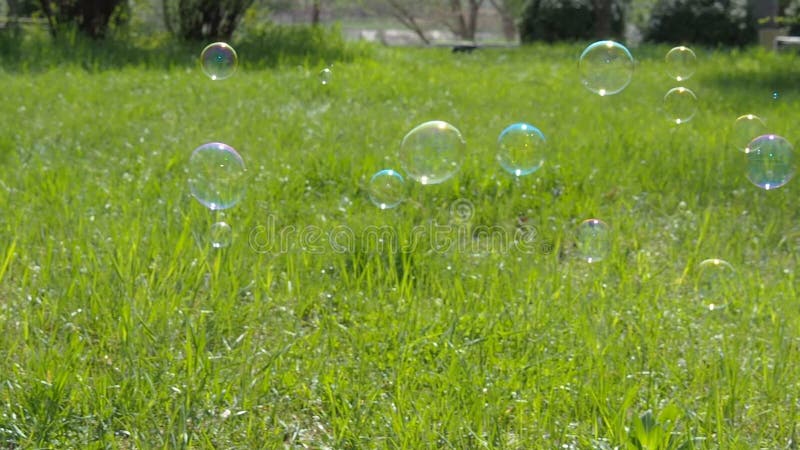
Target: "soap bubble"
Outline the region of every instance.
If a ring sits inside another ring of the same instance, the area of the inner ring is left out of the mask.
[[[739,150],[746,153],[750,152],[749,144],[757,137],[766,134],[766,124],[762,119],[755,115],[751,114],[747,114],[737,118],[733,125],[731,139],[735,147]]]
[[[229,44],[222,42],[218,42],[207,45],[202,51],[200,59],[202,68],[205,74],[213,80],[221,80],[230,77],[236,71],[238,64],[238,57],[236,52]]]
[[[225,222],[221,221],[211,225],[210,230],[210,240],[212,248],[223,248],[228,247],[231,243],[233,238],[233,234],[231,226]]]
[[[401,174],[391,169],[384,169],[374,174],[369,181],[368,190],[369,197],[372,202],[381,209],[390,209],[396,207],[404,201],[406,188],[404,179]]]
[[[232,147],[222,143],[207,143],[194,150],[190,158],[188,170],[189,174],[188,182],[192,195],[201,203],[212,210],[221,210],[229,208],[237,204],[244,195],[246,170],[242,158]]]
[[[543,165],[546,146],[546,140],[544,134],[537,128],[527,123],[515,123],[503,130],[498,139],[499,152],[496,157],[503,169],[515,176],[522,176],[530,174],[536,171]]]
[[[451,220],[455,223],[466,223],[471,221],[475,214],[475,208],[473,203],[466,199],[458,199],[450,205],[450,214]]]
[[[333,76],[331,69],[326,67],[320,71],[319,76],[320,83],[323,85],[326,85],[330,83],[332,79],[332,74]]]
[[[606,258],[611,249],[611,234],[610,229],[606,223],[598,219],[589,219],[584,221],[578,226],[576,240],[577,250],[581,258],[590,263],[599,262]]]
[[[735,283],[736,279],[736,272],[733,266],[725,260],[713,258],[704,260],[698,265],[695,278],[695,292],[704,309],[712,311],[721,309],[727,306],[732,295],[736,295]]]
[[[691,120],[695,115],[697,108],[697,97],[690,89],[683,87],[677,87],[668,91],[664,98],[664,110],[670,120],[677,124],[685,123]]]
[[[748,145],[749,151],[746,155],[747,159],[747,178],[754,184],[762,189],[769,190],[781,187],[790,181],[794,176],[796,169],[794,158],[793,147],[784,137],[769,134],[757,137]]]
[[[634,63],[632,55],[626,47],[614,41],[606,40],[596,42],[590,45],[582,52],[579,62],[579,71],[582,84],[591,91],[601,96],[617,94],[627,87],[633,77]]]
[[[411,130],[402,140],[400,154],[400,160],[404,171],[413,179],[424,185],[441,183],[452,177],[459,169],[464,158],[466,144],[459,130],[449,123],[442,121],[430,121],[422,124]]]
[[[684,46],[680,46],[672,49],[668,52],[665,59],[667,64],[667,71],[669,76],[680,82],[689,79],[694,73],[696,69],[696,54],[689,48]]]

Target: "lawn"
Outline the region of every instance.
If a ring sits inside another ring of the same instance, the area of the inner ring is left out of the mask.
[[[581,87],[576,64],[584,43],[452,53],[445,49],[374,49],[351,61],[333,62],[331,83],[319,84],[320,63],[248,66],[254,55],[241,51],[242,69],[229,79],[212,82],[196,66],[198,50],[159,64],[76,60],[47,63],[47,51],[2,58],[0,118],[0,448],[273,448],[714,449],[795,448],[800,390],[800,319],[796,274],[800,234],[797,180],[777,190],[762,191],[745,178],[746,157],[729,142],[735,117],[752,112],[764,118],[772,132],[798,143],[797,55],[696,48],[699,70],[685,85],[698,93],[698,113],[692,121],[677,126],[664,115],[662,98],[677,83],[667,78],[663,60],[668,46],[631,48],[637,63],[632,83],[620,94],[602,98]],[[469,152],[457,176],[437,186],[408,186],[407,200],[395,209],[379,210],[367,196],[369,178],[378,170],[398,167],[400,141],[415,125],[430,120],[445,120],[461,130]],[[187,181],[189,156],[197,146],[215,140],[237,148],[248,168],[245,197],[233,208],[213,214],[191,196]],[[497,135],[508,125],[524,120],[540,128],[550,144],[543,168],[516,180],[495,161]],[[611,228],[611,250],[601,262],[587,264],[576,249],[576,228],[587,218],[603,219]],[[699,289],[699,264],[709,258],[723,258],[735,268],[735,276]],[[233,243],[217,250],[209,241],[209,226],[220,219],[233,227]],[[707,296],[722,299],[725,308],[708,309]],[[479,230],[495,230],[497,241]]]

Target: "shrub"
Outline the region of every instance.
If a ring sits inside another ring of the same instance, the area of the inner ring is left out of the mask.
[[[47,18],[51,28],[51,32],[54,36],[65,29],[75,28],[86,35],[94,39],[104,38],[111,25],[120,25],[124,18],[128,3],[122,0],[90,1],[66,0],[56,0],[41,3],[44,14]]]
[[[689,43],[709,45],[745,45],[754,42],[756,38],[756,23],[746,0],[659,0],[653,9],[645,36],[648,41],[670,43]]]
[[[242,30],[234,40],[235,47],[241,54],[248,54],[248,63],[258,66],[274,66],[287,63],[296,63],[307,62],[311,64],[351,60],[357,56],[366,52],[365,47],[347,43],[338,27],[331,28],[303,25],[279,25],[269,22],[259,26]]]
[[[540,40],[548,41],[588,39],[597,35],[594,0],[530,0],[524,8],[520,26],[520,37],[523,42],[528,42]],[[613,35],[621,35],[624,29],[624,9],[621,0],[613,0],[611,4],[611,27]],[[611,36],[599,36],[606,38]]]

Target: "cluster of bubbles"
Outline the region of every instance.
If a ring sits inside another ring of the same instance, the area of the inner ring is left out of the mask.
[[[442,183],[453,177],[460,169],[466,154],[466,142],[461,132],[452,124],[442,121],[429,121],[416,126],[404,136],[400,145],[400,166],[410,179],[424,185],[433,185]],[[500,134],[497,141],[497,160],[502,168],[516,177],[532,174],[542,167],[545,160],[547,140],[541,130],[534,126],[526,123],[515,123],[504,129]],[[393,169],[383,169],[374,174],[369,183],[368,191],[371,201],[381,209],[389,209],[401,205],[406,188],[402,175]]]
[[[668,90],[664,97],[664,110],[669,120],[678,125],[689,122],[695,116],[697,109],[697,95],[690,89],[683,86],[678,86]],[[683,46],[678,46],[670,50],[665,57],[666,67],[666,71],[669,77],[680,83],[682,83],[690,79],[695,72],[697,63],[694,51],[687,47]]]
[[[194,198],[211,211],[221,211],[235,206],[244,196],[246,169],[243,159],[235,149],[225,143],[213,142],[201,145],[192,152],[188,167],[189,173],[188,182],[190,190]],[[226,222],[216,222],[211,227],[210,233],[211,245],[215,248],[228,247],[232,239],[232,229]]]
[[[460,130],[448,122],[436,120],[420,124],[409,131],[400,142],[399,163],[405,175],[393,169],[381,169],[369,179],[367,190],[370,201],[383,211],[395,208],[405,202],[408,189],[407,178],[424,186],[440,184],[452,178],[459,170],[465,158],[467,144]],[[769,133],[765,121],[752,113],[736,118],[731,131],[731,143],[747,157],[746,177],[755,185],[766,190],[778,188],[792,180],[796,170],[792,145],[783,137]],[[213,212],[234,207],[244,195],[245,164],[240,154],[226,143],[212,142],[200,146],[192,153],[189,163],[189,187],[195,199]],[[614,95],[623,91],[632,81],[635,65],[631,52],[622,44],[608,40],[592,43],[581,53],[578,66],[581,84],[590,91],[602,97]],[[528,123],[521,122],[511,124],[501,131],[497,139],[496,159],[502,169],[517,178],[535,173],[544,165],[548,151],[548,140],[540,129]],[[680,46],[670,49],[665,58],[667,76],[681,85],[669,89],[663,98],[663,109],[670,121],[678,125],[690,122],[697,112],[697,95],[683,84],[695,74],[697,66],[696,54],[688,47]],[[596,263],[606,258],[612,246],[612,231],[604,220],[593,218],[580,222],[575,233],[575,246],[580,258],[589,263]],[[714,288],[724,284],[735,272],[731,264],[721,259],[708,259],[698,264],[695,288],[709,310],[724,308],[727,303]],[[231,77],[238,67],[237,52],[228,43],[216,42],[202,49],[200,61],[203,72],[214,81]],[[210,229],[212,247],[221,248],[231,244],[233,230],[226,222],[215,222]],[[330,67],[325,67],[317,74],[320,85],[328,86],[334,75]]]
[[[244,161],[240,155],[233,147],[221,142],[210,142],[197,147],[190,155],[188,169],[189,174],[188,183],[192,196],[205,207],[212,211],[221,211],[237,205],[244,196],[246,169]],[[201,52],[200,63],[203,72],[213,81],[228,79],[236,72],[238,65],[238,55],[232,46],[223,42],[218,42],[207,45]],[[229,247],[233,238],[232,226],[223,221],[215,221],[209,229],[209,239],[211,247],[216,248]]]
[[[794,176],[796,172],[796,163],[792,144],[784,137],[769,133],[766,123],[762,118],[753,114],[747,114],[739,117],[734,121],[730,135],[731,144],[738,150],[743,153],[746,159],[746,176],[749,181],[758,187],[768,191],[786,185]]]

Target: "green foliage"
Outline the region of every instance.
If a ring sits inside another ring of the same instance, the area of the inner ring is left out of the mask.
[[[530,0],[524,7],[519,27],[522,42],[544,41],[551,42],[562,40],[579,40],[591,38],[596,34],[595,26],[597,22],[595,15],[595,8],[593,0]],[[624,29],[624,10],[622,2],[618,0],[612,0],[611,5],[612,19],[611,17],[612,31],[615,35],[621,35]]]
[[[645,34],[646,39],[653,42],[676,43],[691,43],[709,45],[745,45],[754,42],[756,38],[756,24],[748,6],[748,0],[659,0],[652,11],[649,24]]]
[[[7,0],[8,12],[7,12],[9,16],[30,17],[41,11],[41,3],[37,0]]]

